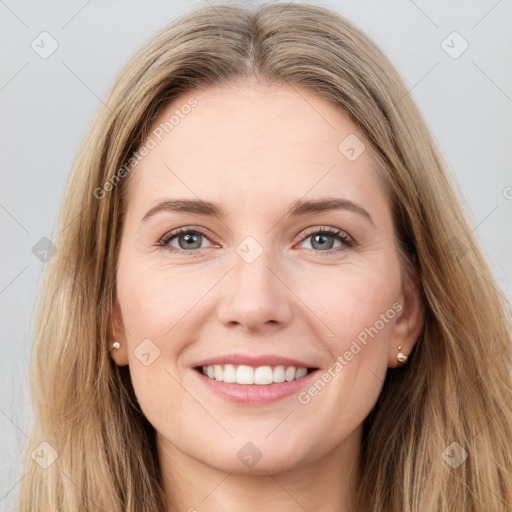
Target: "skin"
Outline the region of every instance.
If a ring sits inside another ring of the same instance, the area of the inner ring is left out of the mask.
[[[391,209],[376,172],[369,145],[355,161],[349,161],[337,148],[349,133],[366,140],[344,113],[306,90],[284,86],[265,86],[252,81],[227,86],[203,88],[174,100],[154,123],[156,127],[193,96],[199,103],[133,170],[120,249],[113,327],[121,347],[110,352],[118,366],[129,364],[133,385],[142,410],[155,429],[164,487],[169,499],[168,511],[243,511],[278,510],[286,512],[307,510],[349,512],[348,491],[354,486],[361,441],[362,423],[378,399],[388,369],[397,366],[398,345],[409,355],[421,330],[423,318],[416,286],[403,279],[394,237]],[[308,404],[299,403],[298,393],[266,405],[234,404],[204,388],[192,367],[201,359],[229,353],[275,354],[304,360],[326,372],[348,350],[359,334],[377,322],[395,304],[402,306],[401,312],[388,321]],[[162,197],[200,199],[222,203],[229,214],[223,219],[182,212],[160,212],[142,223],[144,214]],[[326,211],[295,218],[284,217],[292,200],[317,199],[327,196],[343,197],[359,204],[370,214],[373,224],[362,214],[345,210]],[[199,236],[201,247],[178,236],[167,244],[189,252],[177,255],[156,244],[165,234],[179,227],[202,227],[209,236]],[[315,242],[315,232],[303,234],[310,227],[334,227],[346,232],[356,244],[350,248],[329,235],[324,246]],[[250,264],[235,251],[246,236],[253,236],[264,252]],[[146,367],[133,352],[145,338],[161,353]],[[263,454],[253,467],[245,466],[236,454],[249,441]],[[414,284],[418,276],[406,271]],[[323,256],[329,248],[339,252]]]

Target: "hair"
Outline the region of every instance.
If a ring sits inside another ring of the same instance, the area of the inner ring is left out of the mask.
[[[360,512],[408,512],[499,511],[512,508],[512,351],[509,307],[494,279],[469,226],[469,222],[447,170],[425,122],[397,71],[378,47],[365,34],[340,15],[323,7],[295,3],[262,5],[218,4],[199,8],[164,27],[132,56],[112,85],[77,154],[62,203],[54,239],[57,249],[47,265],[38,302],[30,369],[33,417],[20,490],[19,511],[56,511],[163,512],[166,504],[157,453],[155,430],[142,413],[131,383],[129,366],[117,367],[108,351],[116,289],[116,265],[130,175],[117,174],[143,142],[155,119],[171,100],[202,87],[232,83],[256,78],[260,83],[304,88],[345,112],[365,136],[378,161],[393,216],[397,246],[406,264],[417,271],[424,312],[424,327],[405,366],[388,371],[379,399],[363,424],[363,437],[353,510]],[[29,454],[44,441],[59,454],[54,463],[43,469]],[[443,453],[454,441],[467,451],[468,458],[456,468],[445,462]]]

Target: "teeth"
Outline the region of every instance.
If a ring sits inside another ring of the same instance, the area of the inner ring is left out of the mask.
[[[223,365],[211,365],[202,367],[202,373],[211,379],[228,383],[266,385],[276,383],[289,382],[304,377],[307,373],[307,368],[297,368],[293,366],[287,367],[279,365],[273,367],[269,366],[254,367],[243,365],[236,366],[231,364]]]

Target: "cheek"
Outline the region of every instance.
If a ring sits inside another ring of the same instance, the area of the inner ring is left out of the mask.
[[[399,295],[400,287],[400,272],[399,267],[394,261],[389,261],[387,265],[383,265],[381,269],[376,265],[370,265],[364,268],[342,268],[337,272],[332,272],[324,278],[315,280],[316,286],[307,293],[307,302],[314,304],[312,308],[324,322],[329,332],[328,338],[334,340],[331,347],[339,352],[348,349],[346,344],[355,339],[363,340],[370,330],[373,337],[386,337],[389,333],[396,315],[396,311],[393,307]]]
[[[206,269],[200,274],[184,266],[171,268],[165,265],[144,262],[144,258],[129,260],[120,259],[117,277],[117,291],[122,310],[128,348],[128,360],[131,378],[135,393],[146,416],[157,423],[166,408],[161,404],[172,403],[174,408],[187,405],[180,403],[185,397],[178,382],[182,380],[186,371],[181,363],[181,355],[194,340],[199,328],[206,320],[207,300],[201,300],[219,278],[214,271]]]
[[[193,271],[177,269],[171,270],[161,265],[146,265],[143,259],[126,265],[120,264],[118,274],[118,292],[123,314],[123,320],[131,338],[151,338],[157,343],[174,336],[175,332],[182,328],[182,322],[196,305],[201,297],[208,290],[209,284],[195,278]],[[165,345],[172,346],[172,342]]]
[[[389,342],[397,312],[397,299],[400,287],[400,268],[390,263],[385,273],[372,268],[344,269],[316,282],[315,293],[310,293],[305,301],[322,321],[321,333],[329,333],[321,338],[324,349],[330,353],[331,359],[329,367],[320,374],[317,380],[298,397],[309,418],[321,417],[328,427],[324,433],[324,443],[333,445],[366,417],[374,405],[381,391],[387,370]],[[320,293],[322,283],[327,293]],[[307,296],[304,288],[301,297]]]
[[[139,404],[144,414],[153,425],[166,425],[169,421],[169,409],[182,410],[186,405],[186,397],[179,383],[183,378],[178,363],[189,338],[187,334],[190,330],[189,318],[190,302],[183,294],[181,285],[172,280],[161,280],[161,274],[141,275],[120,272],[120,279],[118,289],[125,327],[131,380]]]

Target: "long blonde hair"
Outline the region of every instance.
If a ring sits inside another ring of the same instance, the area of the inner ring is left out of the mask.
[[[260,82],[306,88],[349,114],[377,154],[392,209],[400,253],[419,273],[425,312],[425,325],[406,366],[388,371],[382,393],[364,424],[361,465],[354,512],[442,512],[467,511],[494,512],[512,508],[512,423],[511,334],[509,309],[475,240],[442,160],[424,121],[396,70],[368,37],[341,16],[322,7],[294,3],[250,6],[218,4],[200,8],[163,28],[132,57],[113,84],[81,146],[67,186],[54,239],[57,249],[47,266],[38,305],[31,362],[31,388],[34,416],[21,483],[19,511],[58,511],[161,512],[166,509],[153,428],[142,413],[132,388],[128,366],[118,367],[108,354],[118,252],[129,174],[119,172],[144,141],[149,127],[169,101],[196,88],[257,77]],[[40,464],[31,455],[36,448],[47,464]],[[450,464],[455,452],[462,464]]]

